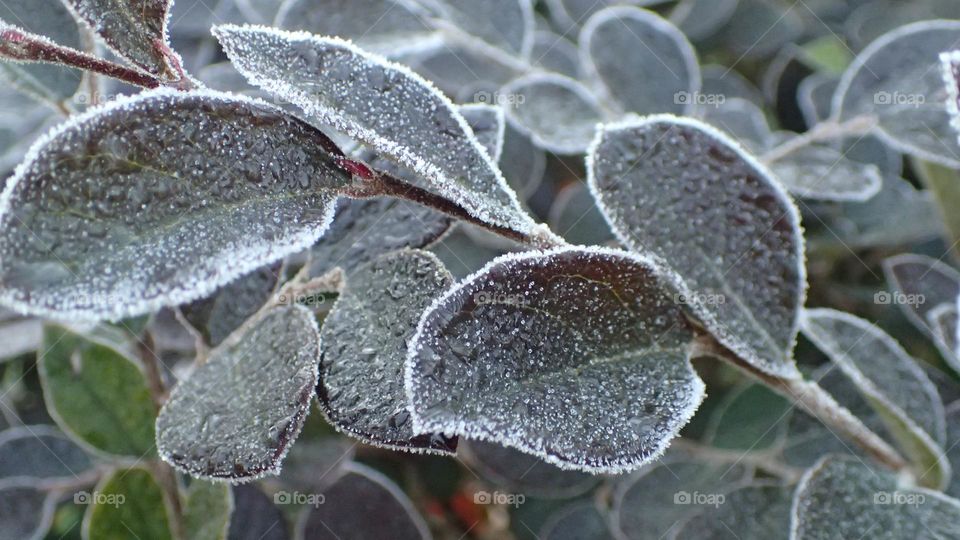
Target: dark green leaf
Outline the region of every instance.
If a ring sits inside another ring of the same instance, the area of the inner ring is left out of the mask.
[[[169,515],[161,488],[151,473],[145,469],[135,468],[116,471],[101,482],[92,493],[86,493],[89,505],[84,522],[84,538],[100,540],[128,540],[132,538],[157,540],[173,539],[168,518]]]

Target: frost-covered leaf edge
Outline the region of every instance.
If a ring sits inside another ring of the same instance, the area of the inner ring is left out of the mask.
[[[946,109],[951,121],[951,125],[958,134],[958,144],[960,144],[960,79],[957,78],[954,71],[954,65],[960,66],[960,50],[953,50],[955,51],[944,52],[940,54],[942,73],[947,94]]]
[[[951,464],[947,461],[944,449],[933,437],[946,441],[945,412],[942,401],[936,388],[916,361],[890,336],[871,323],[847,313],[827,308],[803,309],[801,316],[801,321],[804,333],[853,383],[857,389],[867,397],[868,402],[877,401],[899,417],[898,419],[909,432],[925,445],[932,456],[936,457],[944,480],[949,480],[952,470]],[[847,362],[845,357],[850,351],[836,351],[824,344],[807,329],[809,318],[820,316],[838,319],[849,325],[862,328],[904,360],[903,365],[913,372],[917,379],[924,386],[933,407],[932,413],[942,421],[938,423],[938,433],[930,434],[923,429],[897,404],[890,401],[885,394],[852,362]],[[886,422],[885,415],[877,410],[878,415]],[[920,472],[925,475],[932,471],[928,469]],[[926,463],[921,464],[926,467]]]
[[[599,73],[590,53],[591,41],[599,26],[611,20],[623,18],[631,18],[649,25],[670,38],[681,52],[685,61],[684,67],[690,79],[690,93],[699,92],[702,87],[702,75],[696,50],[683,32],[669,20],[648,9],[634,5],[611,5],[595,12],[584,22],[577,39],[580,56],[580,66],[587,78],[592,79],[607,100],[626,110],[626,105],[620,103],[611,93]],[[695,107],[694,100],[687,100],[691,102],[684,107],[684,114],[690,114]]]
[[[361,49],[351,41],[332,36],[320,36],[303,31],[287,31],[261,25],[250,25],[222,24],[212,27],[211,32],[226,50],[221,34],[224,30],[237,33],[250,31],[263,32],[289,40],[308,40],[343,49],[358,57],[399,73],[432,94],[446,107],[461,129],[470,136],[469,143],[477,151],[496,179],[496,187],[505,192],[517,215],[524,223],[527,233],[539,227],[524,209],[516,193],[508,184],[499,167],[476,137],[465,118],[459,112],[458,107],[435,84],[406,66],[389,60],[381,55]],[[333,108],[317,103],[307,103],[304,98],[288,96],[289,101],[301,108],[309,111],[351,138],[364,142],[382,140],[375,132],[368,128],[341,121],[340,116]],[[473,195],[480,192],[458,186],[453,190],[448,189],[449,184],[457,184],[448,181],[446,174],[434,165],[418,158],[401,145],[391,144],[393,151],[402,165],[409,167],[421,175],[447,180],[437,190],[445,197],[456,198],[463,193]],[[277,96],[283,96],[278,91],[278,85],[265,78],[240,72],[249,82]],[[468,196],[464,207],[475,218],[485,221],[482,209],[477,209]],[[228,58],[236,68],[232,55],[228,52]],[[303,101],[303,106],[293,100]],[[424,165],[417,165],[420,160]]]
[[[740,144],[716,128],[697,119],[669,114],[657,114],[640,117],[634,117],[618,122],[599,125],[594,141],[588,149],[586,156],[587,185],[608,225],[622,246],[630,246],[629,238],[619,231],[602,199],[594,172],[597,151],[607,132],[633,129],[660,122],[667,122],[700,130],[717,139],[734,151],[751,166],[764,175],[773,191],[777,194],[795,228],[797,239],[796,257],[799,262],[799,282],[797,302],[792,332],[793,338],[784,354],[785,363],[792,368],[782,373],[774,372],[768,374],[797,380],[803,377],[793,362],[793,351],[796,346],[800,328],[800,315],[806,300],[808,287],[806,265],[805,239],[799,209],[777,176]],[[706,324],[708,330],[726,347],[758,369],[763,365],[746,344],[726,331],[724,326],[698,302],[693,304],[693,313]],[[680,275],[666,262],[652,254],[648,256],[658,261],[658,265],[669,269],[683,285],[682,292],[686,293],[690,291]]]
[[[860,70],[864,68],[868,60],[881,49],[905,36],[931,29],[941,29],[954,30],[960,32],[960,20],[933,19],[909,23],[893,29],[876,38],[860,51],[845,70],[836,89],[831,102],[831,114],[835,116],[841,112],[843,100],[853,80]],[[882,126],[878,125],[871,131],[893,150],[952,168],[960,167],[960,159],[952,160],[927,151],[923,148],[900,140],[888,134]]]
[[[541,251],[534,250],[516,253],[508,253],[494,259],[475,272],[456,283],[434,300],[422,314],[415,333],[408,343],[408,350],[404,368],[404,386],[408,400],[407,407],[415,433],[434,433],[439,432],[461,436],[468,440],[478,440],[506,446],[537,457],[564,470],[582,471],[594,474],[617,474],[635,470],[660,458],[679,435],[680,431],[691,419],[705,398],[705,384],[691,364],[693,344],[688,344],[687,365],[692,376],[692,393],[695,397],[694,401],[677,414],[677,425],[644,460],[638,462],[624,461],[614,461],[604,466],[591,466],[562,460],[552,454],[540,451],[532,446],[507,439],[483,430],[476,430],[471,427],[475,422],[461,420],[452,430],[447,426],[426,426],[416,411],[413,401],[414,367],[420,341],[429,315],[444,304],[453,295],[484,276],[492,268],[500,264],[542,258],[569,252],[586,252],[590,254],[627,259],[636,264],[649,268],[666,283],[676,288],[682,294],[689,294],[689,290],[676,273],[652,256],[618,249],[594,246],[588,247],[570,245]]]
[[[330,204],[323,216],[323,228],[291,237],[289,247],[280,250],[274,243],[262,254],[238,254],[234,264],[220,266],[220,273],[198,284],[191,293],[179,292],[141,302],[138,309],[132,309],[130,303],[110,312],[92,316],[88,311],[56,311],[45,308],[38,308],[15,300],[6,295],[4,287],[0,287],[0,304],[16,312],[64,321],[119,321],[126,318],[156,311],[163,307],[180,305],[209,296],[221,287],[261,266],[307,249],[329,229],[334,217],[336,204]],[[204,89],[184,92],[166,88],[159,88],[128,96],[122,96],[106,104],[89,109],[55,126],[36,140],[8,180],[5,188],[0,195],[0,217],[9,210],[14,189],[24,178],[39,152],[55,138],[95,118],[153,98],[176,98],[194,96],[231,103],[239,102],[265,108],[286,116],[291,116],[281,109],[262,100],[241,95]]]

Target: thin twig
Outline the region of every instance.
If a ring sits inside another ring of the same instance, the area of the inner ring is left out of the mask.
[[[770,375],[757,369],[720,344],[709,334],[704,333],[699,336],[697,353],[726,361],[797,404],[822,423],[832,428],[854,443],[879,463],[898,473],[909,471],[910,464],[890,445],[866,426],[862,421],[841,405],[829,394],[814,382],[802,379],[791,379]]]

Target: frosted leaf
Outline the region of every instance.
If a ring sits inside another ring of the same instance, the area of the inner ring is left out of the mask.
[[[927,322],[934,339],[934,343],[940,351],[942,356],[946,358],[953,356],[960,357],[960,351],[958,337],[958,322],[959,318],[957,302],[940,304],[926,313]]]
[[[715,465],[704,462],[666,460],[621,481],[613,495],[611,526],[617,538],[627,538],[633,540],[653,540],[671,537],[689,517],[709,508],[742,482],[744,474],[743,468],[735,465]]]
[[[849,458],[827,457],[806,472],[796,489],[791,518],[791,537],[798,540],[813,539],[843,539],[850,538],[917,539],[930,540],[957,537],[960,532],[960,502],[935,491],[901,486],[896,477],[884,471],[872,469],[861,461]]]
[[[717,64],[709,64],[702,67],[702,93],[706,95],[725,96],[727,101],[736,98],[743,99],[752,103],[763,103],[765,99],[763,93],[750,81],[734,69]]]
[[[551,71],[573,78],[579,77],[580,67],[579,50],[570,40],[551,31],[539,30],[534,34],[534,45],[531,55],[531,64],[544,70]]]
[[[430,247],[430,251],[437,255],[447,269],[458,279],[468,276],[481,268],[495,258],[503,254],[504,249],[478,242],[469,225],[461,222],[452,228],[449,234],[447,234]]]
[[[580,35],[581,62],[588,76],[597,78],[608,95],[626,111],[640,114],[667,113],[681,114],[691,111],[701,87],[701,78],[698,61],[693,47],[676,27],[653,12],[631,7],[610,7],[595,13],[584,27]]]
[[[401,251],[380,257],[350,273],[333,309],[324,321],[321,333],[320,381],[316,390],[321,410],[331,423],[340,430],[367,443],[402,450],[446,454],[455,452],[457,441],[438,434],[414,434],[403,384],[403,372],[408,340],[413,336],[421,314],[439,294],[449,287],[453,279],[434,255],[420,251]]]
[[[880,191],[883,183],[880,171],[875,165],[860,163],[849,159],[838,149],[828,145],[814,145],[805,146],[769,164],[771,169],[782,183],[792,194],[803,198],[823,200],[863,202],[870,199]]]
[[[52,482],[65,481],[72,482],[92,468],[91,458],[78,446],[57,429],[43,425],[21,426],[8,429],[0,433],[0,481],[6,484],[13,482],[27,482],[36,487]]]
[[[529,137],[514,127],[511,123],[507,122],[505,127],[503,151],[499,161],[499,165],[509,185],[517,192],[520,197],[525,199],[534,194],[543,182],[546,169],[547,159],[545,152],[534,144]]]
[[[298,537],[308,540],[326,538],[389,538],[397,540],[426,540],[431,537],[427,525],[417,512],[412,502],[393,482],[379,472],[360,464],[350,464],[346,473],[323,491],[324,503],[308,508],[298,523]]]
[[[793,9],[787,0],[738,0],[736,10],[715,38],[714,43],[728,51],[741,61],[745,59],[756,60],[763,60],[781,50],[787,43],[799,41],[806,29],[802,15],[809,12],[805,10]]]
[[[736,11],[738,0],[680,0],[670,15],[670,21],[677,26],[691,40],[699,41],[711,36],[727,24]]]
[[[798,105],[803,115],[804,120],[809,128],[828,119],[831,113],[832,98],[839,83],[839,79],[820,73],[814,73],[801,81],[797,89],[797,97]]]
[[[548,222],[551,228],[572,244],[579,245],[604,245],[615,241],[609,225],[597,206],[596,201],[586,184],[578,182],[564,188],[558,193],[550,210]]]
[[[828,223],[830,228],[821,234],[820,241],[832,243],[842,242],[852,249],[867,247],[907,245],[916,242],[931,239],[942,235],[943,225],[930,192],[915,189],[910,183],[898,177],[886,174],[883,179],[883,185],[877,195],[863,203],[846,203],[817,208],[818,219]]]
[[[176,80],[180,78],[180,57],[170,48],[167,27],[171,0],[143,0],[136,2],[125,0],[65,0],[68,5],[100,36],[115,53],[143,70],[164,80]]]
[[[884,422],[888,430],[923,474],[918,480],[921,484],[936,487],[943,487],[950,477],[950,464],[944,460],[942,446],[945,442],[945,423],[943,406],[936,388],[913,358],[892,338],[872,324],[849,314],[829,309],[811,309],[804,312],[802,326],[804,334],[834,362],[850,378]]]
[[[322,436],[318,439],[311,439],[306,437],[293,446],[284,461],[283,468],[278,481],[303,492],[320,490],[332,480],[340,476],[347,465],[353,462],[356,456],[356,448],[364,448],[354,440],[346,437]],[[313,428],[322,425],[324,433],[329,431],[326,420],[314,417]],[[308,425],[304,427],[309,432],[312,426]]]
[[[570,32],[587,22],[591,15],[610,5],[623,4],[635,5],[643,7],[664,3],[668,0],[546,0],[550,15],[556,25],[564,32]]]
[[[276,504],[269,498],[254,484],[232,486],[234,506],[228,529],[229,533],[228,540],[289,540],[290,536],[286,519]]]
[[[601,208],[621,242],[633,250],[657,255],[681,276],[692,293],[689,306],[721,343],[753,366],[771,375],[799,377],[792,360],[799,308],[803,305],[806,283],[799,212],[771,173],[726,136],[698,121],[661,115],[603,127],[587,156],[588,182]]]
[[[714,105],[706,105],[701,108],[701,115],[703,120],[732,136],[735,140],[746,148],[759,152],[769,146],[773,135],[763,110],[753,103],[741,98],[728,98]]]
[[[0,197],[0,302],[19,311],[60,318],[119,319],[198,299],[241,275],[312,244],[328,226],[333,213],[334,190],[349,183],[350,175],[338,167],[334,147],[321,132],[265,103],[227,94],[158,90],[119,100],[70,120],[37,142]]]
[[[947,435],[947,440],[952,441],[948,446],[946,452],[946,456],[950,463],[956,466],[960,465],[960,444],[953,444],[957,441],[960,441],[960,402],[955,402],[946,409]],[[953,497],[960,495],[960,475],[954,474],[951,479],[950,485],[945,489],[945,493]]]
[[[746,539],[785,540],[789,538],[789,527],[793,493],[789,488],[775,485],[751,485],[726,493],[722,504],[708,507],[702,512],[681,524],[675,532],[674,538],[695,538],[699,540],[727,540],[731,538]]]
[[[910,322],[935,341],[940,340],[929,324],[929,312],[944,302],[953,301],[960,296],[960,273],[945,263],[922,255],[903,254],[886,259],[883,264],[884,274],[893,295],[883,292],[877,293],[878,300],[887,304],[895,302]],[[956,354],[944,355],[944,359],[955,371],[960,372],[960,359]],[[948,349],[941,342],[937,347],[942,350]]]
[[[453,38],[469,46],[477,46],[475,37],[482,41],[483,49],[501,50],[509,55],[523,59],[529,58],[533,44],[534,22],[533,4],[531,0],[487,0],[481,3],[474,0],[419,0],[421,4],[429,7],[436,15],[435,24],[449,32]]]
[[[833,112],[841,122],[862,115],[874,115],[878,120],[877,134],[894,149],[954,168],[960,167],[960,142],[950,126],[950,116],[945,114],[947,95],[939,63],[939,54],[954,47],[960,39],[960,20],[937,20],[913,23],[893,30],[874,41],[860,53],[844,74],[833,98]]]
[[[458,44],[454,43],[414,55],[409,55],[403,59],[403,63],[410,65],[412,69],[433,83],[444,93],[462,103],[483,102],[494,104],[496,90],[519,73],[514,67],[494,62],[486,55]]]
[[[423,316],[410,346],[406,369],[406,387],[415,432],[441,432],[510,446],[564,468],[596,473],[628,471],[656,458],[692,415],[703,397],[703,384],[689,365],[688,343],[693,339],[674,294],[675,277],[647,258],[616,250],[568,247],[549,251],[507,255],[495,260],[435,300]]]
[[[278,472],[287,448],[298,436],[307,414],[318,376],[319,338],[316,322],[311,312],[298,306],[270,310],[235,343],[227,342],[190,376],[175,387],[157,419],[157,448],[162,458],[179,470],[195,477],[240,482]]]
[[[951,125],[956,131],[960,132],[960,50],[956,50],[949,52],[944,52],[940,55],[942,74],[947,94],[945,102]]]
[[[337,213],[329,230],[311,249],[310,275],[316,277],[322,276],[338,266],[348,272],[380,255],[404,248],[422,248],[437,240],[449,229],[452,223],[451,218],[439,212],[415,203],[391,197],[379,197],[363,200],[341,198],[337,203]]]
[[[593,502],[581,502],[564,508],[552,515],[546,522],[537,538],[543,540],[606,540],[612,537],[605,517]]]
[[[491,158],[475,138],[466,121],[449,101],[428,82],[407,69],[336,38],[324,38],[305,33],[291,33],[262,28],[226,25],[216,27],[214,31],[234,65],[254,84],[290,101],[304,110],[310,119],[332,125],[414,171],[427,182],[433,191],[458,203],[478,219],[524,233],[529,232],[537,225],[524,211]]]
[[[503,150],[505,131],[505,123],[504,112],[501,107],[479,103],[459,106],[459,110],[469,125],[477,140],[496,163],[500,160]]]
[[[591,92],[579,82],[559,74],[545,73],[534,73],[511,81],[501,91],[502,95],[511,96],[514,102],[506,111],[511,124],[530,137],[540,147],[559,154],[577,154],[585,151],[594,136],[596,125],[602,121],[603,111]]]
[[[595,486],[600,480],[597,476],[578,471],[563,470],[534,456],[497,444],[480,441],[462,441],[457,453],[469,463],[471,468],[496,487],[514,493],[522,493],[528,496],[549,499],[569,499],[583,494]]]
[[[6,484],[0,487],[0,538],[39,540],[45,538],[53,520],[57,504],[57,496],[47,494],[28,485]]]
[[[44,0],[42,10],[37,7],[38,0],[5,0],[0,6],[0,20],[20,28],[36,36],[43,36],[59,46],[74,49],[82,49],[79,30],[76,20],[70,12],[60,1]],[[0,66],[0,72],[10,79],[14,86],[30,94],[55,102],[68,99],[75,94],[82,80],[82,74],[79,70],[50,65],[21,65],[2,62]],[[5,43],[2,48],[6,48],[9,44]]]
[[[231,282],[220,288],[209,297],[181,306],[180,310],[184,317],[200,334],[208,345],[216,347],[261,308],[276,290],[280,279],[281,263],[275,263],[262,267]]]
[[[284,0],[276,17],[274,26],[290,30],[301,30],[320,35],[335,36],[351,40],[364,49],[390,56],[400,56],[426,48],[430,49],[441,45],[440,37],[426,18],[427,12],[411,0]]]
[[[846,454],[868,459],[859,448],[828,427],[818,418],[811,415],[800,406],[796,406],[788,422],[787,438],[782,447],[782,455],[785,463],[794,467],[807,468],[813,465],[823,456],[829,454]],[[886,435],[886,427],[875,410],[865,399],[862,394],[850,379],[832,363],[825,363],[808,378],[814,381],[839,403],[843,407],[849,411],[873,432],[882,436]]]

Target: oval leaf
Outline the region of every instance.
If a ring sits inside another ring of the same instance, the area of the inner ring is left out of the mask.
[[[621,241],[635,251],[655,254],[681,276],[692,292],[686,303],[721,343],[756,368],[774,376],[799,377],[791,357],[798,329],[799,308],[803,305],[806,287],[803,240],[798,210],[773,175],[734,142],[711,127],[694,120],[661,115],[604,127],[588,154],[588,181],[599,205]]]
[[[88,25],[103,38],[109,47],[119,56],[126,59],[139,68],[164,80],[176,80],[180,78],[180,57],[170,48],[167,27],[171,0],[142,0],[135,2],[128,0],[65,0]]]
[[[529,57],[533,46],[534,28],[534,13],[532,0],[488,0],[484,2],[478,2],[474,0],[419,0],[425,5],[429,6],[437,13],[439,26],[448,30],[456,38],[460,34],[465,34],[458,39],[467,46],[477,46],[477,38],[482,42],[481,50],[490,48],[504,52],[513,57],[524,59]]]
[[[57,498],[29,486],[13,484],[0,486],[0,538],[15,539],[39,540],[45,537],[51,525],[56,508]]]
[[[727,540],[731,538],[743,539],[788,540],[793,491],[782,486],[770,485],[755,485],[741,488],[725,494],[722,504],[708,507],[702,512],[683,523],[675,531],[673,538],[695,538],[699,540]]]
[[[57,429],[42,425],[9,428],[0,434],[0,478],[4,483],[30,481],[34,487],[58,481],[71,481],[76,480],[93,466],[91,459],[83,450]]]
[[[437,299],[424,314],[411,344],[406,369],[406,385],[415,432],[440,432],[499,443],[538,456],[562,468],[611,473],[635,468],[657,457],[691,416],[703,397],[703,384],[690,366],[688,346],[692,336],[672,293],[672,276],[663,277],[661,268],[648,259],[615,250],[562,248],[550,251],[505,256],[495,260]]]
[[[37,6],[37,0],[5,0],[0,7],[0,21],[21,27],[32,35],[31,39],[48,39],[54,43],[56,48],[77,50],[82,47],[79,28],[75,18],[62,2],[50,1],[44,2],[41,10]],[[29,94],[54,102],[65,101],[75,94],[82,80],[82,74],[79,70],[49,65],[23,65],[0,63],[0,70],[10,79],[14,86]],[[5,57],[10,52],[6,50],[10,44],[8,36],[3,36],[0,40]],[[30,60],[25,57],[18,60]],[[39,52],[35,47],[34,53]]]
[[[921,484],[937,488],[944,487],[950,476],[950,464],[944,459],[942,447],[946,439],[944,409],[936,388],[914,359],[891,337],[871,323],[846,313],[828,309],[814,309],[803,312],[802,325],[804,334],[831,358],[853,382],[885,423],[889,431],[897,440],[917,466],[922,476],[918,480]]]
[[[469,126],[453,104],[427,81],[404,67],[363,51],[348,42],[335,38],[324,38],[305,33],[291,33],[262,28],[226,25],[216,27],[214,31],[234,65],[250,82],[299,106],[313,120],[333,126],[412,170],[425,180],[431,190],[460,204],[478,219],[527,234],[537,225],[524,211],[490,156],[477,140]]]
[[[578,82],[563,75],[548,73],[533,73],[510,82],[501,91],[501,95],[509,96],[516,102],[507,108],[507,114],[513,125],[530,137],[540,147],[559,154],[578,154],[586,150],[594,136],[596,125],[602,121],[603,112],[591,92]]]
[[[217,484],[209,482],[194,480],[190,484],[185,497],[183,523],[187,539],[192,540],[226,540],[231,516],[234,509],[234,503],[230,486],[225,484]]]
[[[62,327],[50,325],[45,329],[43,350],[38,356],[38,369],[47,408],[62,430],[89,448],[116,456],[126,456],[140,459],[154,454],[154,422],[156,411],[145,377],[137,365],[112,346],[91,341]]]
[[[633,7],[610,7],[595,13],[587,22],[580,34],[581,63],[589,75],[599,80],[609,96],[625,111],[641,114],[662,113],[682,114],[692,110],[701,87],[701,76],[695,51],[684,35],[669,22],[653,12]]]
[[[323,504],[316,505],[303,514],[298,527],[300,533],[297,537],[306,540],[316,540],[332,538],[389,538],[397,540],[425,540],[431,537],[427,525],[404,493],[384,475],[363,465],[351,464],[345,474],[322,492]]]
[[[0,302],[21,311],[61,318],[118,319],[201,298],[239,276],[312,244],[332,220],[334,195],[331,190],[349,183],[349,175],[337,168],[329,139],[307,124],[263,102],[232,95],[207,92],[175,92],[163,90],[122,99],[71,120],[37,142],[0,197]]]
[[[234,507],[229,526],[229,535],[228,540],[289,540],[290,536],[286,519],[277,505],[272,501],[254,484],[232,486]]]
[[[940,68],[939,53],[955,46],[960,39],[960,20],[935,20],[919,22],[900,27],[875,40],[859,54],[844,74],[833,98],[833,111],[840,121],[863,115],[875,116],[878,121],[878,135],[897,150],[955,168],[960,166],[960,142],[950,126],[950,117],[945,113],[947,96]]]
[[[299,305],[271,310],[260,319],[235,343],[227,342],[190,376],[175,387],[157,419],[157,447],[161,457],[179,470],[196,477],[222,480],[243,481],[279,472],[280,464],[289,446],[299,434],[307,414],[317,380],[317,366],[319,359],[319,337],[316,322],[311,312]]]
[[[438,34],[426,18],[425,10],[409,0],[285,0],[278,11],[274,26],[290,30],[301,30],[320,35],[335,36],[352,40],[365,49],[389,56],[400,56],[426,48],[434,48],[441,43]]]
[[[935,491],[920,488],[914,489],[899,486],[897,478],[883,471],[875,470],[852,458],[826,457],[805,473],[796,489],[791,520],[791,537],[799,540],[833,538],[860,538],[875,537],[904,539],[909,538],[924,539],[955,538],[960,531],[960,502]]]
[[[413,431],[402,381],[408,341],[415,332],[420,316],[433,300],[453,282],[452,278],[436,257],[429,253],[420,251],[402,251],[381,257],[352,271],[333,309],[324,321],[321,333],[320,381],[317,391],[320,408],[335,427],[369,444],[404,450],[451,453],[456,449],[456,441],[437,435],[417,435]]]
[[[839,149],[825,145],[809,145],[792,152],[788,155],[769,164],[770,167],[790,193],[802,198],[822,200],[863,202],[869,200],[880,191],[883,181],[878,167],[872,164],[866,164],[847,159]]]
[[[495,486],[513,493],[522,493],[527,496],[548,499],[569,499],[584,494],[599,483],[600,477],[582,472],[561,469],[536,457],[502,445],[480,441],[462,441],[457,454],[468,462],[470,467]]]
[[[151,473],[144,469],[135,469],[119,470],[106,477],[95,489],[95,498],[88,493],[85,494],[92,504],[88,507],[84,521],[84,538],[96,539],[129,538],[138,538],[156,540],[172,540],[173,536],[168,519],[169,515],[161,488]]]

